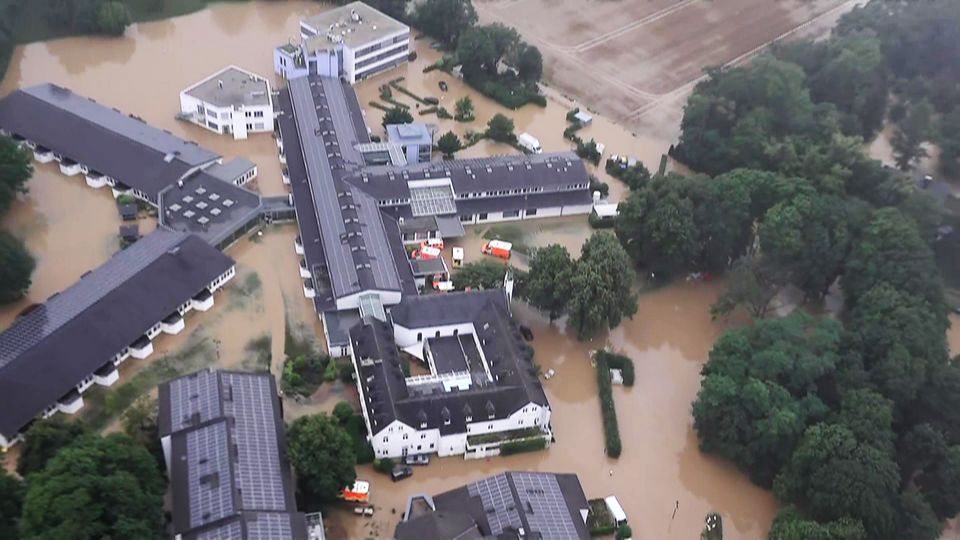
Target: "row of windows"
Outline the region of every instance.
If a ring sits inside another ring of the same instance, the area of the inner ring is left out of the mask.
[[[376,63],[390,57],[407,54],[409,46],[405,45],[402,47],[384,52],[375,56],[356,63],[354,67],[355,71],[360,71],[365,67]]]
[[[502,214],[503,217],[519,217],[519,210],[515,210],[511,211],[504,211]],[[460,222],[472,222],[475,215],[469,214],[459,216]],[[533,208],[526,210],[524,215],[527,217],[536,216],[539,209]],[[481,213],[476,215],[478,221],[486,221],[489,217],[488,213]]]
[[[357,58],[364,56],[382,48],[390,46],[403,41],[409,40],[409,33],[405,33],[395,37],[389,41],[382,41],[358,50],[354,52],[354,57]]]

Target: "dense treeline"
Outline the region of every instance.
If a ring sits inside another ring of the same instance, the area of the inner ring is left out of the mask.
[[[797,314],[726,332],[712,350],[692,412],[702,449],[731,459],[759,485],[773,489],[784,505],[769,534],[774,539],[826,538],[933,539],[940,534],[942,523],[960,510],[960,362],[949,358],[945,332],[949,324],[939,271],[931,249],[940,220],[939,208],[908,179],[863,156],[862,139],[879,131],[888,110],[897,126],[893,142],[900,165],[907,169],[922,152],[919,143],[940,140],[957,106],[960,11],[955,2],[875,2],[845,18],[831,40],[783,45],[746,66],[714,71],[697,86],[686,107],[677,156],[703,174],[658,176],[635,186],[619,217],[615,231],[632,258],[664,278],[691,272],[730,272],[730,288],[713,309],[719,315],[741,306],[761,318],[776,291],[789,284],[815,300],[839,283],[845,305],[838,320]]]
[[[13,302],[23,297],[31,283],[31,276],[35,267],[35,260],[21,240],[4,230],[0,230],[0,305]],[[9,137],[0,137],[0,218],[12,207],[18,194],[27,193],[27,183],[32,175],[33,169],[28,152],[22,149]]]

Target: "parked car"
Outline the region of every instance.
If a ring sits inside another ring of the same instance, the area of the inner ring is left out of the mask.
[[[448,91],[448,84],[444,81],[440,81],[439,83],[439,87],[441,91],[445,92]]]
[[[534,337],[532,329],[528,326],[524,325],[520,325],[519,330],[521,334],[526,341],[533,341]]]
[[[429,454],[417,454],[415,455],[409,455],[404,458],[404,463],[407,465],[428,465],[430,461]]]
[[[393,469],[391,473],[391,477],[392,481],[396,482],[404,479],[409,477],[413,475],[413,469],[408,466],[401,466]]]

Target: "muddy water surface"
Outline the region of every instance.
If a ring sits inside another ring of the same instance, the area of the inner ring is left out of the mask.
[[[389,537],[400,516],[389,509],[399,510],[412,492],[436,493],[505,469],[531,469],[578,473],[589,497],[618,494],[640,538],[696,538],[706,511],[717,510],[725,516],[729,538],[762,538],[776,508],[772,495],[753,486],[730,465],[699,454],[691,427],[690,404],[699,386],[699,369],[720,328],[710,321],[707,308],[717,294],[719,284],[673,286],[642,295],[639,314],[611,334],[584,345],[521,304],[515,306],[517,318],[534,329],[538,363],[558,374],[545,384],[553,407],[557,444],[545,452],[481,461],[438,459],[403,483],[394,484],[362,466],[360,476],[374,481],[373,502],[381,508],[374,519],[359,519],[341,510],[330,517],[333,538]],[[268,195],[283,193],[274,143],[268,134],[239,142],[175,120],[179,90],[230,63],[272,78],[271,48],[296,34],[299,15],[324,9],[309,2],[220,4],[193,15],[132,26],[122,39],[72,38],[18,47],[1,90],[52,80],[231,157],[242,156],[254,160],[261,170],[256,188]],[[191,315],[184,333],[157,340],[157,353],[145,362],[126,362],[122,382],[165,355],[176,355],[198,340],[206,345],[200,364],[249,369],[269,367],[276,375],[282,362],[284,328],[290,326],[303,336],[321,336],[311,304],[302,297],[292,242],[297,230],[288,224],[237,243],[227,252],[238,261],[238,274],[211,312]],[[26,240],[40,261],[29,300],[39,301],[74,282],[83,272],[105,261],[114,251],[118,219],[110,194],[87,189],[79,178],[64,178],[51,166],[40,166],[30,185],[31,194],[16,205],[6,223]],[[482,130],[493,113],[502,112],[513,118],[518,132],[527,131],[538,137],[547,152],[572,148],[561,136],[571,102],[553,94],[546,108],[530,106],[507,112],[443,73],[422,74],[422,68],[440,55],[420,39],[417,62],[359,85],[363,104],[378,98],[377,85],[402,75],[406,86],[418,95],[437,95],[450,112],[457,97],[470,94],[476,107],[476,121],[468,124],[422,116],[445,131]],[[637,386],[615,389],[625,453],[618,461],[605,459],[594,371],[587,358],[589,349],[607,345],[627,353],[637,362]],[[581,135],[607,144],[607,153],[632,154],[654,169],[669,140],[639,139],[599,116]],[[533,247],[559,241],[574,255],[589,231],[581,218],[524,223],[525,241]],[[331,408],[338,399],[356,399],[355,392],[338,384],[325,384],[309,403],[285,403],[288,418]],[[511,148],[485,141],[463,152],[464,157],[516,152]],[[251,340],[269,335],[270,364],[248,351]],[[468,231],[468,259],[479,258],[480,231]],[[366,106],[369,122],[378,134],[381,112]],[[0,323],[6,325],[19,309],[16,305],[0,312]],[[614,180],[610,191],[619,199],[625,192]],[[416,109],[411,99],[396,92],[394,97]],[[451,84],[448,93],[438,89],[440,79]]]

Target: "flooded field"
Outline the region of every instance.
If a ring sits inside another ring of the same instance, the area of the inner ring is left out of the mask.
[[[706,511],[722,512],[729,538],[762,538],[777,507],[771,494],[756,487],[728,464],[700,454],[691,426],[690,405],[699,386],[699,369],[722,326],[711,322],[707,308],[719,292],[720,283],[673,286],[641,295],[639,314],[610,334],[583,345],[522,304],[514,305],[517,318],[534,329],[537,362],[559,374],[545,385],[552,404],[558,443],[546,452],[482,461],[443,459],[416,471],[416,480],[395,484],[364,466],[359,475],[374,482],[373,499],[380,512],[370,520],[341,511],[332,512],[332,538],[390,537],[404,501],[413,492],[435,493],[504,469],[526,469],[577,472],[589,497],[620,496],[640,538],[696,538]],[[284,194],[274,143],[268,134],[239,142],[175,120],[180,89],[231,63],[272,78],[271,48],[296,35],[299,16],[324,9],[313,2],[220,4],[186,17],[131,26],[122,39],[72,38],[18,47],[1,90],[52,80],[231,157],[242,156],[257,162],[261,175],[254,187],[266,195]],[[281,225],[239,242],[227,251],[238,262],[238,274],[210,312],[190,314],[183,334],[158,339],[155,354],[145,362],[125,362],[120,383],[151,380],[167,366],[182,372],[210,365],[227,368],[280,370],[287,327],[298,337],[318,339],[321,331],[311,304],[303,298],[293,249],[294,225]],[[26,197],[15,205],[5,224],[25,239],[40,262],[28,300],[0,311],[3,327],[29,302],[39,301],[71,284],[85,271],[103,262],[117,249],[116,230],[120,223],[112,197],[61,175],[51,166],[39,166]],[[422,119],[463,135],[469,128],[479,132],[497,111],[513,118],[518,132],[527,131],[538,137],[547,151],[571,149],[571,144],[562,138],[566,113],[574,104],[552,91],[547,108],[530,107],[508,112],[447,75],[436,72],[423,75],[422,68],[439,57],[426,40],[418,40],[418,61],[358,85],[370,124],[379,133],[380,112],[366,105],[378,97],[377,86],[399,76],[406,77],[402,84],[417,95],[436,95],[451,112],[456,98],[470,94],[476,109],[476,121],[466,124],[424,115]],[[637,385],[615,390],[625,451],[619,460],[605,459],[594,372],[588,361],[588,350],[607,345],[632,356],[637,363]],[[653,170],[671,141],[675,125],[665,126],[666,137],[639,138],[599,115],[580,135],[606,143],[608,153],[637,155]],[[520,225],[523,242],[532,247],[559,242],[575,255],[589,231],[582,217],[529,222]],[[285,400],[286,419],[331,408],[340,399],[357,400],[353,387],[327,383],[306,403]],[[515,152],[509,147],[483,142],[462,153],[466,157]],[[478,258],[484,230],[471,228],[463,242],[469,259]],[[611,192],[616,199],[625,196],[623,187],[611,180]],[[394,97],[416,109],[411,98],[394,93]],[[448,81],[449,92],[440,93],[439,80]],[[143,231],[153,227],[151,220],[140,220]]]
[[[825,19],[832,23],[836,12],[850,9],[858,0],[734,0],[722,3],[700,0],[668,0],[591,2],[587,4],[576,0],[479,0],[476,5],[482,23],[500,22],[517,27],[525,39],[540,48],[544,55],[546,78],[561,91],[586,101],[605,114],[627,125],[634,131],[672,138],[677,136],[684,98],[691,88],[690,83],[702,75],[702,67],[739,61],[774,40],[801,32]]]

